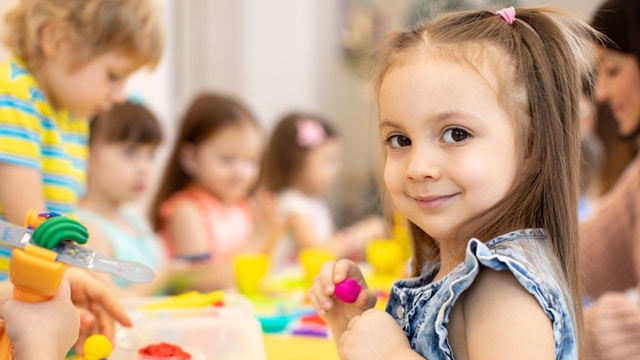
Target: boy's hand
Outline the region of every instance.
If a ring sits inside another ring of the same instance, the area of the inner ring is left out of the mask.
[[[132,324],[124,308],[119,302],[117,297],[106,285],[90,275],[84,270],[76,268],[69,268],[66,272],[66,278],[69,281],[71,290],[71,299],[76,307],[80,308],[78,312],[80,313],[81,321],[80,333],[76,349],[79,354],[83,353],[82,346],[86,338],[91,335],[97,333],[103,334],[113,340],[115,329],[114,320],[124,326],[128,327]]]
[[[328,262],[323,265],[309,292],[309,297],[314,307],[318,313],[329,325],[335,339],[339,339],[340,335],[347,329],[347,325],[352,318],[375,306],[376,301],[376,297],[373,291],[369,290],[362,274],[360,270],[356,264],[350,260],[340,259],[342,260]],[[334,293],[336,284],[341,282],[347,278],[350,278],[356,281],[362,288],[356,300],[352,303],[345,303],[337,299]]]

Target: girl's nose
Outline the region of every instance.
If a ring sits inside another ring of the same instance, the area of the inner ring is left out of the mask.
[[[409,159],[406,171],[406,174],[408,178],[414,181],[419,181],[430,180],[435,181],[440,179],[442,171],[438,159],[437,150],[433,150],[425,151],[425,149],[419,149],[418,147],[414,147],[409,155]]]
[[[597,78],[593,93],[594,99],[598,102],[602,102],[607,101],[609,96],[605,82],[605,80],[601,78],[603,77],[599,77]]]

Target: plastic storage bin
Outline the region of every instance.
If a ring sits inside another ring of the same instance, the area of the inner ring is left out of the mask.
[[[126,300],[124,303],[134,324],[132,328],[118,328],[116,332],[114,350],[109,360],[138,360],[138,349],[151,344],[166,342],[191,350],[194,360],[214,359],[219,360],[265,360],[264,342],[260,324],[254,315],[252,303],[245,297],[235,294],[226,294],[225,305],[220,307],[212,306],[203,308],[147,310],[138,309],[143,305],[163,299],[161,298],[150,298]]]

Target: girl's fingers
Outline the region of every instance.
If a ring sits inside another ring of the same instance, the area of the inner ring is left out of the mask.
[[[344,259],[340,259],[335,263],[333,271],[333,284],[338,283],[344,281],[348,277],[353,279],[357,281],[361,286],[365,285],[363,279],[361,271],[358,267],[353,261]]]
[[[334,269],[335,261],[330,261],[324,263],[321,267],[318,275],[315,280],[318,281],[320,287],[324,295],[329,296],[333,295],[334,287],[334,282],[333,280],[335,272]]]
[[[332,302],[329,298],[322,295],[318,296],[316,292],[311,292],[309,295],[310,300],[314,308],[315,308],[319,315],[325,316],[332,306]]]

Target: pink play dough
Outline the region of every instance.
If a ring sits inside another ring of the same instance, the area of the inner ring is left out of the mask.
[[[349,303],[353,303],[357,298],[361,290],[361,286],[354,280],[350,278],[348,278],[343,281],[335,285],[335,290],[334,292],[336,297],[344,302]]]

